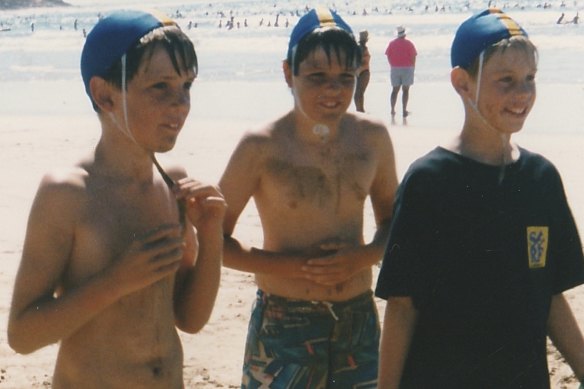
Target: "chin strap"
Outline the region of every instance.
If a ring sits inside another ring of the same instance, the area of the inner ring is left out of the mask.
[[[479,54],[479,59],[477,77],[477,84],[475,96],[475,101],[468,100],[470,105],[483,124],[492,131],[499,133],[499,131],[487,121],[480,111],[478,105],[479,101],[483,67],[484,61],[484,50]],[[503,151],[501,157],[501,161],[499,177],[499,184],[504,180],[506,165],[511,161],[507,156],[507,152],[511,155],[512,151],[510,148],[510,139],[506,134],[500,133],[501,141],[503,147]]]
[[[167,185],[171,190],[177,185],[176,181],[175,181],[166,173],[157,160],[153,152],[151,156],[152,161],[160,174]],[[186,220],[186,204],[184,199],[182,200],[177,200],[177,204],[179,215],[179,221],[184,228]]]
[[[122,95],[122,103],[124,122],[127,135],[135,142],[136,142],[134,137],[129,127],[128,113],[127,100],[127,57],[125,53],[124,53],[121,59],[122,69],[121,79]]]
[[[508,152],[510,156],[511,152],[512,153],[509,136],[505,134],[501,133],[500,136],[501,142],[503,149],[501,157],[501,161],[499,177],[499,184],[503,181],[505,174],[506,165],[512,161],[507,157]],[[477,105],[473,101],[468,101],[473,109],[484,125],[490,130],[496,132],[500,132],[488,122],[480,112]]]
[[[480,53],[479,58],[479,60],[477,78],[477,87],[475,95],[475,105],[479,106],[478,105],[478,99],[479,101],[481,83],[483,66],[484,58],[484,50]]]
[[[121,58],[121,87],[122,99],[123,127],[116,118],[112,111],[109,114],[110,118],[117,128],[136,144],[138,144],[130,129],[128,116],[127,93],[127,57],[125,53]],[[157,160],[154,153],[151,153],[151,159],[160,174],[168,187],[172,190],[177,183],[166,173]],[[177,200],[177,203],[179,215],[179,221],[184,228],[186,217],[186,205],[184,200]]]
[[[121,58],[121,64],[122,68],[121,73],[121,84],[122,102],[123,122],[123,126],[117,119],[113,112],[109,112],[109,116],[111,120],[116,126],[119,130],[135,143],[137,144],[136,140],[133,135],[130,129],[129,124],[128,114],[127,97],[127,90],[126,92],[127,84],[127,58],[125,53]]]

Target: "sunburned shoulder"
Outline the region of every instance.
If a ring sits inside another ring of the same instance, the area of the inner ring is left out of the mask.
[[[41,217],[46,220],[52,220],[53,224],[60,220],[73,220],[75,214],[77,214],[86,202],[87,196],[87,180],[88,174],[86,170],[79,166],[69,168],[54,170],[45,174],[40,183],[35,198],[33,208],[31,212],[45,216]]]
[[[364,113],[348,113],[345,118],[345,121],[349,123],[353,123],[355,128],[361,131],[382,132],[387,133],[388,131],[387,127],[382,120],[372,117]]]
[[[279,119],[269,123],[258,129],[247,131],[242,137],[238,146],[239,151],[253,153],[254,157],[258,157],[271,150],[279,150],[281,145],[288,145],[293,140],[294,128],[294,122],[289,114]],[[370,139],[376,142],[383,144],[389,139],[389,135],[387,127],[381,120],[373,118],[365,114],[357,113],[358,114],[348,113],[344,116],[341,126],[344,128],[345,133],[352,138],[357,137],[363,139]]]
[[[355,114],[347,114],[342,124],[345,132],[349,137],[349,138],[354,140],[361,139],[367,142],[372,142],[373,145],[383,148],[388,146],[391,141],[389,136],[389,132],[385,124],[381,120],[372,118],[366,114],[359,113]]]
[[[291,112],[275,120],[271,121],[256,129],[248,132],[246,135],[253,139],[260,142],[264,141],[275,141],[281,138],[288,138],[294,129],[295,123],[292,112]]]
[[[257,129],[249,130],[242,136],[239,145],[239,149],[249,150],[251,152],[257,153],[268,149],[282,142],[287,142],[290,140],[291,130],[289,125],[286,120],[283,119],[271,122]]]
[[[43,177],[40,184],[40,189],[50,190],[71,191],[75,192],[85,190],[87,183],[87,178],[89,177],[89,173],[82,165],[77,165],[69,167],[56,169],[46,173]]]

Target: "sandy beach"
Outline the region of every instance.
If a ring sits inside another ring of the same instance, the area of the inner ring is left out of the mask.
[[[40,179],[45,172],[70,165],[92,150],[100,135],[99,123],[84,92],[78,69],[80,46],[83,41],[81,29],[94,20],[94,6],[118,6],[117,1],[73,0],[90,9],[69,10],[62,16],[52,9],[43,21],[39,14],[36,34],[28,33],[31,18],[28,12],[0,13],[0,27],[12,26],[14,35],[0,34],[0,221],[0,389],[49,388],[58,345],[48,346],[29,355],[18,355],[7,345],[6,328],[13,284],[20,259],[28,213]],[[211,12],[206,16],[198,9],[199,30],[190,31],[200,58],[201,73],[193,88],[191,113],[174,150],[159,158],[163,166],[168,158],[185,166],[192,177],[211,183],[218,181],[236,144],[244,132],[258,127],[290,109],[293,102],[279,69],[290,30],[268,30],[257,27],[259,20],[273,18],[272,3],[233,1],[238,21],[249,14],[250,29],[230,32],[217,29],[218,18]],[[460,13],[467,1],[452,1],[456,10],[438,15],[398,10],[393,14],[383,13],[348,17],[355,30],[369,27],[372,75],[365,97],[366,115],[385,121],[394,144],[400,178],[412,161],[454,136],[462,124],[462,105],[449,83],[448,52],[455,26],[468,15]],[[533,33],[532,39],[541,50],[537,101],[523,131],[514,138],[520,145],[547,156],[560,171],[571,207],[580,231],[584,233],[584,114],[584,87],[581,25],[556,25],[560,8],[544,11],[531,3],[531,9],[513,14]],[[252,275],[224,268],[218,298],[210,321],[198,335],[180,334],[183,343],[185,388],[240,388],[242,356],[250,311],[256,290]],[[396,25],[404,23],[420,53],[408,108],[413,112],[406,122],[398,115],[392,123],[389,114],[389,82],[388,67],[383,53]],[[262,232],[255,207],[250,203],[239,219],[234,235],[247,244],[262,247]],[[569,368],[550,344],[548,354],[553,389],[576,389],[578,385]],[[580,324],[584,328],[584,286],[570,291],[566,294]],[[370,240],[375,229],[371,208],[365,208],[365,239]],[[580,0],[563,10],[570,17],[583,6]],[[284,6],[301,9],[305,5],[291,1]],[[385,307],[384,301],[376,299],[381,318]],[[358,0],[344,5],[364,7],[365,1]],[[72,31],[75,18],[80,16],[80,29]],[[172,1],[155,0],[147,3],[171,5]],[[127,0],[125,4],[137,4],[139,0]]]
[[[85,153],[90,152],[99,135],[98,123],[79,84],[75,81],[34,83],[18,82],[4,84],[1,102],[5,110],[0,112],[0,138],[2,177],[0,184],[0,215],[2,219],[0,238],[0,388],[26,388],[49,387],[58,345],[44,348],[30,355],[17,355],[9,348],[6,341],[6,324],[15,273],[19,262],[28,211],[39,181],[45,171],[72,163]],[[193,88],[193,109],[176,147],[167,157],[179,161],[186,166],[192,176],[211,183],[218,180],[237,141],[244,132],[290,108],[291,98],[283,82],[255,82],[215,83],[202,80]],[[195,335],[181,334],[185,353],[184,368],[186,388],[239,388],[242,353],[255,286],[251,274],[224,269],[220,291],[211,320],[201,333]],[[566,190],[580,230],[584,230],[584,177],[582,173],[584,136],[575,130],[583,128],[581,114],[584,102],[584,90],[581,85],[544,85],[539,88],[540,97],[522,133],[516,138],[521,145],[544,154],[554,162],[562,174]],[[394,143],[400,178],[412,161],[455,134],[461,123],[462,114],[458,98],[447,83],[418,83],[412,88],[411,107],[413,113],[405,124],[400,117],[392,124],[388,116],[388,88],[384,79],[372,82],[366,93],[366,114],[385,120]],[[260,224],[254,207],[250,204],[240,219],[235,235],[249,244],[260,246],[262,239]],[[553,388],[573,388],[577,386],[569,368],[550,346],[549,357]],[[578,288],[567,293],[579,321],[584,324],[584,288]],[[579,127],[556,134],[541,129],[548,125],[564,125],[564,120]],[[372,237],[374,227],[370,209],[366,209],[366,238]],[[562,95],[565,104],[558,104],[557,95]],[[381,313],[385,302],[377,300]],[[11,98],[6,100],[4,90],[9,90]]]

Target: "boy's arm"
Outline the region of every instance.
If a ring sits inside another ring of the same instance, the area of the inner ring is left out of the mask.
[[[46,176],[39,189],[30,212],[22,257],[15,283],[8,326],[8,340],[11,347],[21,353],[29,353],[49,344],[55,343],[71,334],[88,321],[114,298],[111,294],[111,290],[99,286],[100,282],[89,282],[64,296],[55,297],[73,245],[75,218],[75,201],[70,202],[75,196],[70,196],[69,189],[56,184]]]
[[[153,235],[144,242],[135,242],[115,265],[96,274],[75,285],[62,285],[75,240],[75,229],[82,211],[83,203],[82,191],[73,179],[61,180],[46,176],[40,186],[30,212],[22,258],[15,283],[8,325],[8,339],[11,347],[18,352],[26,354],[70,336],[104,309],[125,295],[152,283],[176,271],[176,252],[180,245],[177,241],[170,250],[176,251],[169,256],[159,248],[143,250],[144,245],[151,245],[153,240],[161,239],[168,234],[166,230]],[[154,263],[150,260],[157,255],[160,259]]]
[[[302,276],[301,266],[305,263],[307,258],[266,251],[256,248],[248,247],[232,236],[239,216],[258,187],[260,180],[261,163],[263,152],[263,143],[267,142],[263,137],[248,133],[240,142],[234,152],[224,172],[219,184],[228,206],[223,226],[225,239],[224,252],[224,265],[237,270],[252,273],[268,273],[272,275],[289,278]]]
[[[378,387],[386,389],[398,389],[409,350],[415,327],[417,316],[417,312],[410,297],[390,297],[387,301],[380,345],[379,368]]]
[[[558,349],[574,372],[577,378],[582,381],[584,380],[584,339],[571,309],[563,294],[553,295],[552,299],[548,321],[548,335],[556,347]]]
[[[253,247],[247,247],[231,236],[226,234],[225,239],[224,253],[225,265],[236,270],[258,274],[262,273],[285,278],[303,278],[310,279],[303,270],[307,260],[307,256],[271,252]]]
[[[219,286],[223,253],[223,238],[222,225],[226,208],[226,204],[222,195],[216,187],[208,185],[203,185],[193,180],[186,178],[178,181],[177,197],[185,200],[187,205],[187,213],[189,220],[186,226],[183,266],[178,272],[175,293],[175,311],[177,327],[186,332],[195,333],[201,330],[208,321],[212,312]]]
[[[393,145],[387,129],[383,126],[380,130],[380,140],[375,142],[377,154],[379,155],[377,171],[375,178],[370,191],[370,197],[372,206],[376,221],[377,229],[373,239],[370,245],[375,247],[377,251],[374,260],[373,264],[378,263],[381,259],[385,251],[389,237],[389,229],[392,217],[396,191],[397,191],[398,183]]]

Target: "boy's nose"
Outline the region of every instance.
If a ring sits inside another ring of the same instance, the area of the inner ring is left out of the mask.
[[[173,94],[171,98],[172,105],[177,106],[189,106],[190,104],[190,91],[186,90],[181,90],[174,93]]]
[[[536,91],[534,83],[524,82],[516,86],[514,93],[514,97],[515,101],[520,102],[526,102],[535,98],[535,93]]]
[[[520,83],[517,88],[517,92],[521,94],[531,94],[535,92],[535,83],[533,82],[526,81],[521,83]]]
[[[339,79],[336,78],[332,78],[328,80],[327,81],[325,85],[325,90],[329,93],[339,94],[343,87],[343,85]]]
[[[325,89],[338,93],[345,89],[347,90],[354,89],[355,85],[355,78],[349,78],[340,76],[338,77],[331,77],[327,79],[325,85],[324,84]]]
[[[329,88],[337,90],[341,89],[342,85],[341,81],[340,80],[336,78],[332,78],[328,83]]]

